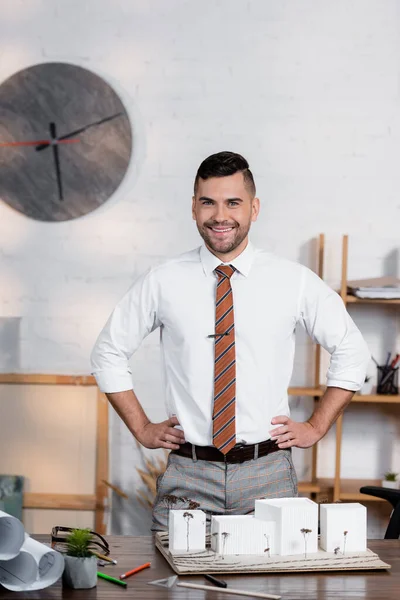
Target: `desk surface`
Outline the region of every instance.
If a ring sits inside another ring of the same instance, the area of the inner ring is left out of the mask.
[[[109,536],[111,556],[118,561],[118,565],[103,567],[101,570],[115,577],[145,562],[152,562],[151,567],[127,579],[129,588],[125,589],[100,579],[97,587],[90,590],[72,590],[63,588],[60,581],[53,586],[37,592],[18,593],[10,592],[0,586],[0,600],[40,599],[47,600],[69,599],[74,600],[117,600],[122,599],[153,600],[236,600],[244,596],[225,594],[218,594],[217,589],[206,581],[203,576],[191,576],[179,577],[179,581],[210,585],[214,591],[209,592],[176,587],[168,589],[147,585],[147,582],[168,577],[174,574],[168,564],[155,548],[151,537],[133,537]],[[223,579],[227,581],[228,587],[282,596],[282,600],[344,600],[348,598],[355,600],[396,600],[400,599],[400,540],[374,540],[369,542],[368,547],[379,555],[381,559],[392,565],[391,571],[286,574],[264,575],[224,575]],[[41,535],[34,538],[47,543],[50,537]]]

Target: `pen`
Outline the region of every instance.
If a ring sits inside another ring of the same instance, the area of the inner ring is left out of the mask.
[[[136,573],[140,572],[140,571],[149,567],[150,567],[151,563],[149,562],[148,562],[133,569],[121,575],[120,578],[121,580],[126,578]]]
[[[385,365],[386,367],[389,366],[391,354],[391,353],[389,350],[387,357],[387,359]]]
[[[95,551],[92,551],[92,554],[96,555],[95,556],[101,560],[117,565],[117,561],[113,559]]]
[[[211,575],[207,574],[204,574],[204,577],[209,581],[218,587],[223,588],[227,588],[227,584],[225,581],[217,579]]]
[[[101,578],[116,584],[123,586],[123,587],[127,587],[127,583],[103,573],[99,572],[97,572],[97,576]]]
[[[398,362],[400,358],[400,354],[396,354],[394,359],[393,360],[390,365],[391,368],[394,368]]]

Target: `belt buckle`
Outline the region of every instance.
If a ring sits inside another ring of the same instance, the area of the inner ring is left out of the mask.
[[[238,463],[240,464],[244,462],[245,462],[244,453],[240,453],[246,446],[246,444],[242,442],[237,443],[232,449],[232,459],[235,459],[237,456],[237,460],[233,460],[234,463]],[[237,452],[238,454],[235,453]]]

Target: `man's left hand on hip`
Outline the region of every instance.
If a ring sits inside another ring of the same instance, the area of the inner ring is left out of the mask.
[[[277,416],[271,420],[272,425],[280,425],[274,429],[270,430],[271,439],[276,441],[277,444],[280,449],[286,449],[294,446],[302,448],[308,448],[315,444],[322,436],[310,422],[298,422],[294,421],[287,416]]]

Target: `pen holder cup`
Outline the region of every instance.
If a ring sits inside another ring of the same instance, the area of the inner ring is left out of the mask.
[[[389,366],[377,366],[378,373],[377,384],[377,393],[380,394],[395,395],[399,393],[398,380],[399,368],[393,368]]]

